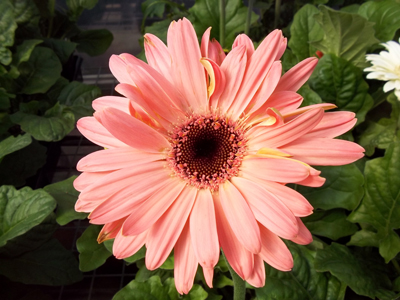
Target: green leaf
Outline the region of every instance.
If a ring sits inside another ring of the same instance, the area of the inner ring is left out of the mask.
[[[165,289],[167,289],[168,293],[169,296],[171,300],[202,300],[209,299],[208,294],[200,285],[194,284],[192,288],[188,294],[186,295],[179,295],[179,294],[176,289],[175,285],[174,278],[169,278],[165,280],[163,284]]]
[[[5,1],[0,1],[0,58],[0,63],[6,65],[10,64],[12,59],[11,55],[11,51],[5,48],[14,44],[14,33],[17,27],[17,25],[14,16],[14,8],[8,0],[3,0]]]
[[[75,118],[73,113],[63,105],[56,103],[55,106],[47,110],[44,116],[40,116],[24,113],[20,111],[12,115],[11,116],[11,120],[15,123],[20,125],[22,130],[31,134],[36,140],[45,141],[59,141],[75,128]]]
[[[207,28],[211,26],[212,27],[211,34],[211,38],[216,38],[218,41],[220,36],[219,27],[220,17],[219,6],[219,2],[212,0],[196,0],[194,6],[188,10],[194,17],[193,25],[198,36],[201,37]],[[221,46],[230,48],[238,33],[244,32],[247,13],[248,10],[241,0],[225,0],[225,45]],[[250,24],[253,24],[257,21],[258,17],[255,13],[252,13]]]
[[[309,4],[305,4],[294,16],[293,22],[290,28],[291,36],[288,45],[299,61],[309,57],[314,56],[317,49],[312,45],[312,42],[320,40],[323,36],[323,32],[321,27],[316,21],[314,17],[315,15],[319,14],[319,10],[314,6]]]
[[[77,241],[77,248],[79,252],[79,269],[84,272],[90,271],[95,269],[99,267],[104,264],[107,259],[111,254],[105,247],[97,242],[97,238],[101,230],[101,226],[90,225],[84,232],[81,237]]]
[[[359,231],[358,231],[352,236],[350,241],[346,244],[349,245],[357,246],[362,247],[366,247],[370,246],[375,247],[379,247],[379,235],[375,232],[371,231],[367,229],[363,229]]]
[[[79,270],[77,262],[72,252],[67,250],[55,239],[51,239],[33,251],[27,252],[15,258],[0,259],[0,273],[14,281],[21,282],[27,284],[36,284],[57,286],[69,284],[82,280],[82,275]]]
[[[298,93],[303,97],[303,101],[301,105],[302,107],[311,105],[316,104],[322,103],[322,100],[320,96],[314,91],[309,87],[310,86],[306,84],[302,86],[297,92]]]
[[[227,286],[233,286],[233,281],[222,273],[218,273],[217,275],[216,273],[213,282],[213,287],[218,288],[223,288]]]
[[[173,270],[168,270],[158,269],[151,271],[147,269],[145,264],[143,261],[139,261],[138,260],[137,265],[139,268],[139,270],[136,275],[135,280],[138,282],[146,282],[151,277],[156,276],[160,277],[162,282],[173,276]]]
[[[73,182],[77,176],[74,176],[62,181],[45,186],[44,190],[52,196],[56,200],[57,204],[56,215],[56,219],[57,223],[61,225],[65,225],[74,220],[79,219],[84,219],[87,217],[87,213],[76,212],[74,208],[76,202],[79,195],[79,192],[75,190],[73,186]]]
[[[30,40],[24,40],[22,44],[17,46],[17,48],[16,52],[13,57],[13,65],[18,66],[21,62],[25,62],[28,61],[34,48],[39,44],[43,42],[42,40],[32,39]]]
[[[109,30],[105,29],[97,29],[93,30],[88,30],[80,32],[79,34],[72,39],[73,42],[78,44],[76,49],[81,52],[84,52],[91,56],[96,56],[104,53],[108,48],[113,40],[113,35]]]
[[[335,208],[344,208],[348,210],[353,210],[358,205],[364,194],[363,183],[364,185],[364,179],[362,174],[354,164],[348,164],[350,165],[323,167],[318,167],[321,172],[322,177],[326,178],[325,184],[319,188],[312,188],[301,186],[297,186],[297,191],[306,197],[315,208],[319,208],[327,210]]]
[[[97,87],[92,85],[88,85],[75,81],[73,81],[64,87],[58,97],[58,101],[62,104],[68,106],[74,113],[76,120],[85,116],[93,115],[92,101],[97,98],[101,96],[101,90]]]
[[[62,66],[56,54],[51,49],[42,47],[35,47],[32,52],[28,61],[20,64],[18,68],[21,75],[18,79],[18,82],[21,87],[20,93],[25,94],[29,94],[44,93],[57,81],[61,74]]]
[[[4,156],[19,150],[31,144],[32,140],[30,135],[28,134],[24,134],[26,135],[20,135],[16,137],[12,136],[9,137],[5,139],[0,142],[0,161]]]
[[[57,39],[49,38],[44,40],[44,45],[45,45],[54,51],[60,60],[62,64],[65,64],[75,49],[77,45],[78,44],[69,41]]]
[[[27,23],[31,25],[38,25],[39,19],[40,19],[39,10],[38,10],[36,5],[35,5],[34,1],[28,0],[11,0],[12,5],[13,3],[14,9],[14,13],[15,21],[19,24]]]
[[[155,22],[150,26],[146,26],[145,29],[145,33],[150,33],[155,35],[159,38],[165,43],[167,43],[167,32],[171,21],[167,19],[166,19],[159,22]],[[143,45],[143,41],[141,44]]]
[[[332,245],[322,250],[318,250],[315,259],[315,268],[320,272],[324,272],[328,271],[335,276],[345,284],[349,286],[353,291],[360,295],[367,296],[373,298],[378,297],[387,290],[391,288],[391,283],[385,271],[385,267],[379,257],[365,250],[357,255],[352,253],[347,247],[333,242]]]
[[[400,3],[393,1],[388,0],[376,2],[369,1],[362,4],[359,9],[358,13],[369,21],[374,23],[375,37],[382,42],[392,40],[396,32],[400,27]]]
[[[386,262],[390,261],[400,250],[398,238],[393,238],[394,230],[400,228],[400,170],[398,167],[400,164],[400,144],[397,137],[386,151],[385,156],[368,161],[365,167],[365,196],[360,204],[357,208],[349,217],[350,222],[366,223],[373,226],[377,231],[380,238],[379,247],[381,255],[384,257]],[[392,251],[388,250],[389,245],[393,247]]]
[[[39,144],[36,140],[32,140],[31,144],[4,157],[0,163],[0,185],[13,185],[17,187],[23,186],[26,179],[36,174],[37,171],[45,164],[46,160],[46,154],[47,148]]]
[[[314,268],[314,263],[315,251],[305,246],[301,246],[293,243],[288,243],[294,260],[294,266],[291,272],[282,272],[275,269],[266,264],[266,282],[264,287],[255,290],[258,299],[267,300],[306,300],[310,299],[327,300],[343,300],[345,292],[346,286],[333,276],[327,273],[319,273]]]
[[[160,267],[160,269],[171,270],[175,269],[174,268],[174,259],[173,255],[170,255],[166,260]]]
[[[0,247],[5,245],[7,241],[23,234],[28,231],[33,227],[39,224],[54,210],[56,203],[54,199],[44,191],[40,189],[36,190],[27,187],[17,190],[12,186],[4,186],[6,185],[0,187]]]
[[[68,12],[69,17],[70,15],[70,19],[76,21],[82,13],[84,9],[91,9],[97,4],[98,0],[66,0],[66,3],[69,9]]]
[[[319,41],[312,43],[314,47],[326,54],[333,54],[358,66],[365,65],[365,55],[367,50],[373,45],[380,42],[374,36],[373,24],[362,17],[358,15],[344,12],[336,11],[325,6],[320,6],[321,13],[315,16],[315,20],[320,24],[324,32],[324,37]]]
[[[32,250],[36,249],[53,236],[53,234],[58,227],[56,222],[54,213],[50,213],[39,225],[35,226],[27,232],[8,241],[6,245],[0,248],[0,257],[15,257]]]
[[[354,112],[357,114],[358,124],[364,121],[366,114],[373,106],[373,99],[368,93],[368,85],[364,80],[362,71],[344,59],[329,54],[322,57],[309,80],[310,87],[320,95],[324,102],[336,104],[340,110],[345,110]]]
[[[397,129],[397,122],[399,115],[399,111],[400,103],[397,99],[393,92],[388,96],[387,101],[392,104],[392,109],[391,118],[382,118],[377,122],[369,121],[368,126],[365,130],[360,136],[359,144],[364,147],[366,151],[366,155],[370,156],[374,154],[375,148],[383,149],[387,149],[389,147],[396,135]]]
[[[312,215],[307,217],[303,219],[307,228],[315,235],[327,237],[333,240],[336,240],[342,237],[348,236],[354,234],[358,230],[358,226],[348,221],[347,220],[347,215],[343,209],[333,209],[335,210],[323,211],[315,211]]]

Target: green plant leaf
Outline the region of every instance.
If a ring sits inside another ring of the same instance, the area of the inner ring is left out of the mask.
[[[113,40],[113,35],[109,30],[105,29],[97,29],[93,30],[88,30],[80,32],[78,35],[72,38],[73,42],[78,44],[76,48],[79,52],[84,52],[91,56],[94,56],[102,54],[107,50]]]
[[[57,39],[49,38],[44,40],[44,45],[45,45],[54,51],[60,60],[62,64],[65,64],[75,49],[77,45],[78,44],[69,41]]]
[[[145,264],[144,261],[139,261],[138,260],[137,265],[139,268],[139,270],[136,275],[135,280],[135,281],[140,282],[146,282],[151,277],[156,276],[160,277],[162,282],[173,276],[173,270],[156,269],[151,271],[147,269]]]
[[[299,61],[309,57],[314,56],[317,49],[312,45],[312,42],[320,40],[323,36],[323,32],[321,27],[315,20],[314,16],[321,12],[314,6],[309,4],[306,4],[296,13],[293,19],[293,22],[290,28],[291,36],[288,45]]]
[[[342,237],[348,236],[354,234],[358,230],[358,226],[348,221],[347,220],[347,216],[344,209],[335,209],[334,210],[324,211],[315,211],[312,215],[307,217],[303,219],[307,228],[315,235],[327,237],[333,240],[336,240]]]
[[[17,81],[21,88],[20,93],[27,94],[45,93],[57,81],[61,74],[62,66],[56,54],[51,49],[42,47],[35,47],[32,52],[28,61],[20,64],[18,69],[21,74]]]
[[[303,186],[297,186],[297,191],[304,195],[310,202],[314,208],[320,208],[326,210],[337,208],[344,208],[348,210],[353,210],[358,205],[364,194],[364,187],[363,189],[364,179],[362,174],[359,170],[353,163],[348,165],[340,166],[318,167],[321,172],[322,177],[326,178],[325,184],[319,188],[311,188]]]
[[[150,33],[155,35],[159,38],[165,43],[167,43],[167,32],[171,21],[167,19],[163,20],[162,21],[153,23],[151,26],[146,26],[145,29],[145,33]],[[143,42],[141,42],[141,45],[143,45]]]
[[[0,47],[0,63],[7,65],[11,63],[12,57],[11,51],[6,47],[14,45],[14,33],[17,27],[17,24],[14,17],[14,8],[12,4],[7,0],[3,1],[0,1],[0,42],[1,40]]]
[[[24,185],[26,179],[36,174],[38,170],[45,164],[46,160],[46,154],[47,148],[39,144],[36,140],[32,140],[31,144],[4,157],[0,163],[0,185],[13,185],[19,187]]]
[[[55,220],[55,213],[51,213],[38,225],[33,227],[27,232],[10,240],[7,241],[7,244],[0,248],[0,258],[15,257],[32,250],[36,249],[53,236],[53,234],[58,227],[58,226]]]
[[[14,14],[15,20],[18,24],[22,24],[27,23],[31,25],[38,25],[38,24],[40,17],[39,11],[37,7],[34,2],[35,1],[27,0],[11,0],[12,5],[13,3],[14,9]]]
[[[82,280],[82,275],[78,268],[78,264],[72,252],[67,250],[55,239],[51,239],[33,251],[27,252],[15,258],[0,259],[0,273],[14,281],[21,282],[27,284],[37,284],[57,286],[69,284]]]
[[[398,101],[396,96],[393,93],[388,96],[387,101],[392,104],[392,109],[391,118],[382,118],[377,122],[369,121],[367,127],[364,132],[360,135],[359,144],[364,147],[366,151],[366,155],[370,156],[374,154],[375,148],[382,149],[387,149],[390,145],[395,137],[397,132],[397,121],[399,116],[400,102]]]
[[[179,294],[176,289],[175,285],[174,278],[168,278],[163,282],[164,288],[168,289],[168,294],[171,300],[202,300],[209,299],[208,297],[208,293],[199,285],[198,284],[194,284],[192,288],[188,294],[186,295],[179,295]]]
[[[327,54],[322,57],[309,80],[310,87],[320,95],[324,102],[336,104],[340,110],[345,110],[354,112],[357,114],[358,124],[364,121],[366,114],[373,106],[373,99],[368,93],[368,85],[364,80],[362,71],[344,59],[336,56]]]
[[[33,39],[29,40],[24,40],[22,44],[18,45],[17,48],[16,52],[13,57],[13,62],[12,60],[13,65],[18,66],[20,63],[28,61],[34,48],[39,44],[43,42],[44,41],[36,39]]]
[[[90,271],[95,269],[99,267],[104,264],[107,259],[111,254],[105,247],[97,242],[97,238],[101,230],[102,226],[90,225],[84,232],[81,237],[77,241],[77,248],[79,252],[79,269],[84,272]]]
[[[57,223],[61,225],[65,225],[70,222],[77,219],[84,219],[87,217],[87,213],[76,212],[74,208],[76,202],[79,195],[79,192],[75,190],[73,186],[73,182],[77,176],[73,176],[65,180],[45,186],[44,190],[52,196],[56,200],[57,204],[56,215],[56,219]]]
[[[84,9],[91,9],[97,4],[98,0],[66,0],[66,3],[69,9],[68,14],[71,20],[76,21],[82,13]]]
[[[384,257],[386,262],[390,261],[400,250],[399,236],[392,231],[400,227],[400,170],[398,167],[400,164],[400,144],[398,138],[393,140],[392,145],[387,149],[384,157],[376,158],[367,162],[365,168],[365,196],[360,204],[357,208],[349,217],[350,222],[366,223],[373,226],[377,231],[380,238],[379,247],[381,255]],[[390,246],[394,248],[389,251]]]
[[[369,247],[367,246],[375,247],[379,247],[379,235],[375,232],[371,231],[367,229],[363,229],[359,231],[358,231],[352,236],[350,241],[346,244],[349,245],[363,247]]]
[[[301,105],[302,107],[310,105],[322,103],[322,100],[320,96],[314,91],[309,87],[310,86],[306,84],[302,86],[297,92],[298,93],[303,97],[303,101]]]
[[[275,269],[266,264],[266,283],[264,287],[255,290],[258,299],[269,300],[287,299],[296,300],[306,300],[310,299],[327,300],[343,300],[346,288],[346,285],[341,283],[338,279],[327,273],[319,273],[314,268],[314,263],[315,251],[305,246],[301,246],[293,243],[288,243],[294,260],[294,266],[291,272],[282,272]]]
[[[0,189],[0,247],[5,245],[7,241],[23,234],[28,231],[33,227],[41,223],[54,209],[56,205],[55,201],[51,196],[41,189],[33,190],[27,186],[17,191],[13,186],[8,186],[2,185]]]
[[[192,23],[198,36],[201,37],[207,28],[211,26],[212,27],[211,34],[211,38],[215,38],[219,41],[219,24],[220,20],[219,3],[218,1],[208,0],[196,0],[195,4],[189,11],[194,17]],[[243,32],[245,27],[247,12],[248,10],[241,0],[226,0],[225,5],[225,45],[222,46],[230,48],[237,34]],[[251,24],[253,24],[257,21],[258,17],[255,13],[252,13],[251,20]]]
[[[365,56],[367,49],[380,42],[374,36],[373,23],[369,22],[364,18],[358,15],[344,12],[336,11],[325,6],[320,6],[320,14],[315,15],[315,19],[323,29],[324,33],[324,37],[319,41],[313,42],[312,45],[325,54],[334,54],[334,55],[350,62],[357,66],[365,66]]]
[[[5,139],[0,142],[0,161],[5,156],[9,154],[19,150],[31,144],[32,140],[30,135],[28,134],[23,134],[25,135],[20,135],[16,137],[12,136],[9,137]]]
[[[374,23],[373,27],[375,30],[375,37],[382,42],[392,40],[396,32],[400,27],[400,3],[393,1],[387,0],[378,2],[370,1],[366,2],[361,5],[358,11],[358,13],[369,21]]]
[[[92,101],[97,98],[101,96],[101,90],[97,87],[93,85],[88,85],[75,81],[73,81],[64,87],[58,97],[58,101],[62,104],[68,106],[74,113],[76,120],[83,117],[88,116],[93,114]]]
[[[377,297],[381,299],[391,299],[389,298],[381,298],[381,296],[389,292],[390,294],[391,283],[385,270],[385,266],[379,256],[375,255],[370,251],[364,249],[358,253],[353,253],[345,246],[333,242],[331,245],[322,250],[318,250],[315,259],[315,268],[320,272],[329,272],[351,288],[355,292],[360,295],[367,296],[374,299]]]
[[[68,108],[56,102],[55,106],[47,110],[44,116],[40,116],[24,113],[20,111],[12,115],[11,116],[11,120],[15,123],[20,125],[22,130],[31,134],[36,140],[43,141],[59,141],[75,128],[75,118],[73,112]]]

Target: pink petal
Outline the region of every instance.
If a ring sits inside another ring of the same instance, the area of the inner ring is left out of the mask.
[[[256,218],[260,223],[276,234],[286,239],[294,238],[298,233],[298,228],[296,219],[292,212],[274,195],[260,185],[248,179],[238,177],[234,177],[230,180],[240,192],[248,203]]]
[[[220,244],[229,263],[237,274],[244,280],[250,277],[253,271],[253,263],[254,256],[251,252],[247,251],[239,241],[233,231],[225,215],[218,196],[215,194],[214,199],[216,214],[217,227]]]
[[[282,70],[282,66],[280,61],[276,61],[272,64],[271,68],[265,77],[259,88],[255,94],[249,105],[245,110],[250,114],[256,111],[264,105],[273,92],[275,88],[279,81]]]
[[[262,239],[262,249],[259,256],[270,265],[275,268],[281,271],[290,271],[293,267],[293,259],[291,254],[289,250],[283,241],[276,235],[266,228],[260,224],[260,231]]]
[[[280,46],[279,45],[279,50],[276,57],[276,60],[279,60],[281,58],[285,51],[287,46],[287,38],[283,38],[283,39]]]
[[[311,110],[319,109],[323,109],[324,111],[332,109],[337,108],[337,106],[333,104],[329,103],[318,103],[320,104],[315,104],[299,108],[285,113],[283,116],[286,122],[290,121],[303,114]]]
[[[218,105],[218,100],[220,96],[223,92],[225,88],[225,84],[226,82],[224,73],[220,70],[220,68],[215,62],[211,60],[206,58],[202,58],[200,61],[207,71],[207,72],[210,77],[210,82],[208,88],[208,93],[210,100],[210,106],[216,108]]]
[[[190,21],[185,18],[183,20],[179,20],[176,22],[172,22],[168,30],[168,46],[172,59],[172,68],[175,72],[172,72],[173,80],[175,82],[175,86],[185,98],[195,112],[203,112],[206,108],[207,102],[208,104],[206,81],[203,67],[200,63],[201,55],[196,34]]]
[[[246,67],[247,59],[246,50],[245,46],[242,45],[230,51],[221,65],[221,69],[225,75],[225,88],[219,99],[218,104],[222,111],[226,111],[234,100],[243,78]]]
[[[113,107],[122,111],[128,114],[130,113],[129,107],[130,103],[129,99],[123,97],[113,96],[105,96],[95,99],[92,103],[92,107],[97,111],[99,111],[106,107]]]
[[[132,79],[127,71],[126,66],[126,62],[117,55],[113,55],[110,57],[109,66],[111,71],[115,78],[121,83],[126,83],[131,85],[135,85],[134,81]]]
[[[348,141],[336,139],[322,138],[310,138],[302,137],[282,147],[282,150],[292,155],[294,159],[300,160],[311,165],[329,165],[331,166],[349,164],[363,157],[365,149],[355,143]]]
[[[141,204],[135,207],[131,210],[130,215],[125,222],[122,230],[124,235],[137,235],[151,227],[165,212],[177,198],[186,185],[175,178],[169,178],[164,186],[160,188],[157,192],[151,196]]]
[[[208,58],[212,59],[214,61],[220,66],[226,57],[226,55],[223,49],[217,40],[213,39],[212,39],[208,47]]]
[[[149,126],[129,115],[119,110],[110,107],[104,109],[100,112],[96,112],[96,118],[100,119],[105,128],[117,138],[132,147],[142,151],[155,152],[161,152],[165,149],[170,147],[169,143],[165,137]]]
[[[321,109],[315,109],[306,112],[294,119],[286,123],[281,126],[273,128],[267,126],[261,127],[261,125],[255,126],[247,132],[251,138],[248,143],[250,149],[258,150],[259,149],[265,147],[273,148],[282,146],[291,142],[306,134],[319,123],[323,116],[324,111]],[[262,133],[255,136],[252,136],[253,131],[257,131]],[[264,128],[264,131],[259,131],[259,127]]]
[[[218,263],[220,250],[218,239],[215,216],[215,212],[212,195],[208,189],[199,189],[196,200],[190,216],[190,232],[192,240],[192,244],[198,261],[203,268],[213,268]]]
[[[219,190],[219,194],[222,206],[226,217],[233,231],[238,239],[246,249],[255,254],[259,253],[261,248],[261,243],[259,233],[259,229],[254,214],[238,189],[227,180],[225,183],[220,185]]]
[[[211,27],[209,27],[204,33],[202,37],[201,44],[201,56],[205,58],[208,58],[208,54],[210,39],[210,35]]]
[[[191,211],[197,194],[197,189],[187,186],[180,195],[157,222],[152,226],[149,232],[146,243],[147,249],[146,257],[145,261],[147,269],[153,270],[162,265],[172,250],[181,233]]]
[[[160,153],[148,153],[140,151],[130,148],[115,148],[113,149],[109,149],[93,152],[88,155],[84,157],[78,162],[77,167],[77,171],[94,172],[98,172],[111,171],[120,169],[124,168],[135,167],[139,164],[146,163],[150,162],[164,159],[164,155]]]
[[[292,211],[294,215],[302,217],[310,215],[313,213],[313,208],[306,198],[296,191],[288,187],[281,184],[269,181],[261,181],[261,180],[256,182],[260,183],[267,190],[274,195],[279,199]]]
[[[302,96],[294,92],[288,91],[282,91],[280,92],[275,92],[269,97],[267,101],[261,108],[273,107],[277,109],[282,113],[280,114],[286,114],[286,113],[296,109],[300,106],[303,100]]]
[[[110,174],[112,172],[85,172],[81,174],[74,180],[73,185],[76,190],[81,191],[85,189],[87,187],[100,179],[106,175]]]
[[[114,241],[113,248],[113,252],[114,256],[118,259],[123,259],[129,257],[133,255],[142,248],[146,240],[147,234],[148,232],[146,231],[136,236],[124,236],[120,230]]]
[[[131,176],[125,180],[118,181],[118,186],[120,186],[122,182],[127,182],[124,186],[103,201],[96,199],[99,204],[91,213],[88,218],[92,224],[103,224],[114,221],[120,218],[128,215],[140,204],[167,184],[168,174],[165,170],[157,170],[157,171],[145,173],[138,176]],[[116,185],[114,183],[113,189]]]
[[[174,273],[175,283],[177,290],[181,294],[188,294],[192,287],[198,266],[198,263],[191,243],[190,232],[188,222],[185,227],[184,227],[180,236],[176,243],[174,250]]]
[[[305,179],[301,181],[296,182],[296,184],[312,187],[320,187],[325,183],[326,179],[322,177],[318,176],[313,176],[311,175]]]
[[[99,202],[97,201],[87,201],[82,199],[78,199],[75,205],[74,209],[78,212],[82,212],[89,213],[99,205]]]
[[[209,287],[212,288],[213,286],[213,282],[212,284],[214,272],[214,268],[209,268],[203,267],[203,274],[206,282]]]
[[[275,30],[266,37],[248,61],[244,77],[239,90],[229,110],[232,114],[232,117],[235,119],[239,117],[245,109],[257,91],[272,65],[278,52],[279,48],[277,47],[281,42],[282,38],[282,34],[280,30]]]
[[[308,79],[311,75],[319,60],[315,57],[311,57],[302,61],[296,65],[284,74],[274,92],[283,91],[292,91],[296,92]]]
[[[334,112],[329,112],[325,113],[322,119],[319,124],[314,127],[305,137],[310,138],[333,138],[338,136],[348,131],[356,125],[357,119],[355,119],[355,113],[351,112],[343,111],[336,111]]]
[[[233,49],[241,45],[243,45],[246,47],[247,57],[249,59],[251,57],[255,50],[254,49],[254,45],[251,39],[245,34],[239,34],[236,38],[232,46],[232,50]]]
[[[306,245],[312,242],[313,240],[311,232],[309,231],[301,220],[301,219],[297,217],[297,220],[299,228],[299,232],[296,238],[292,239],[291,240],[296,243],[302,245]]]
[[[262,288],[265,284],[265,278],[266,278],[264,262],[260,255],[254,255],[254,267],[253,272],[250,277],[246,280],[249,284],[257,288]]]
[[[248,174],[257,178],[269,181],[288,183],[294,183],[306,179],[309,175],[309,168],[305,165],[297,161],[289,159],[283,158],[275,158],[259,155],[256,156],[248,156],[244,159],[240,168],[240,169],[245,177],[247,173]]]
[[[96,144],[106,148],[110,148],[129,147],[127,145],[116,138],[100,123],[93,117],[83,117],[77,121],[77,127],[81,134],[85,136],[89,140]]]
[[[144,35],[144,43],[145,53],[148,64],[166,78],[170,78],[171,70],[171,57],[169,53],[168,49],[164,43],[156,36],[152,34],[148,33]]]
[[[99,234],[97,240],[98,243],[101,243],[107,240],[115,238],[122,227],[123,224],[126,219],[125,217],[120,219],[113,222],[107,223],[104,225]]]

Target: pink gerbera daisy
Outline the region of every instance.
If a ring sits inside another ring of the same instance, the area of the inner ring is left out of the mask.
[[[77,126],[81,133],[90,140],[106,149],[92,153],[80,160],[77,167],[83,173],[74,181],[75,189],[82,191],[76,204],[76,211],[88,212],[91,224],[104,224],[98,241],[114,238],[113,253],[118,258],[130,257],[144,245],[147,249],[145,261],[148,270],[159,268],[174,249],[175,281],[179,293],[189,293],[199,263],[202,267],[207,284],[212,287],[213,269],[219,259],[221,247],[234,272],[253,286],[260,287],[265,283],[264,261],[278,270],[287,271],[293,267],[293,259],[282,238],[301,244],[311,243],[312,236],[299,218],[310,215],[313,209],[304,196],[284,185],[290,183],[314,187],[320,187],[325,181],[311,165],[341,165],[350,163],[362,157],[364,149],[353,142],[334,139],[352,128],[356,122],[354,112],[324,112],[335,107],[331,104],[320,104],[299,108],[303,98],[295,92],[306,82],[317,63],[317,58],[306,59],[281,76],[282,68],[280,59],[286,47],[286,40],[278,29],[270,33],[255,51],[250,39],[244,33],[237,37],[230,51],[226,56],[218,42],[209,40],[210,28],[204,33],[200,47],[193,27],[187,19],[171,23],[168,32],[168,47],[154,35],[145,34],[145,48],[148,64],[128,54],[115,55],[110,58],[110,69],[120,83],[115,89],[125,97],[105,96],[94,101],[95,116],[80,119]]]

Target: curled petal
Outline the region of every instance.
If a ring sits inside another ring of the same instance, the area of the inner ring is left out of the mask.
[[[115,238],[122,227],[123,224],[126,219],[126,217],[125,217],[118,220],[108,223],[105,224],[99,234],[97,240],[98,243],[101,243],[107,240]]]
[[[224,90],[225,88],[225,77],[224,73],[220,70],[220,68],[215,62],[211,60],[206,58],[202,58],[200,61],[207,71],[208,74],[210,78],[210,80],[208,88],[208,95],[210,99],[210,103],[212,107],[217,107],[217,102],[220,96]]]
[[[214,61],[220,66],[226,57],[226,55],[223,49],[217,40],[214,39],[213,38],[209,44],[208,54],[208,58],[209,58]]]

